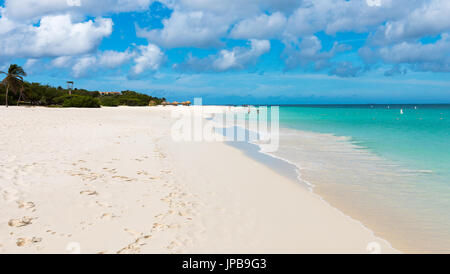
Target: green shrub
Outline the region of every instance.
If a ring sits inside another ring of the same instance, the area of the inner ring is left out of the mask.
[[[102,106],[115,107],[119,106],[120,105],[120,101],[118,100],[116,96],[103,96],[100,98],[100,102]]]
[[[61,96],[60,96],[53,99],[53,102],[58,105],[62,105],[65,101],[72,98],[72,95],[66,94]]]
[[[100,100],[97,98],[95,98],[87,96],[76,95],[72,95],[72,96],[67,97],[64,101],[62,105],[64,107],[85,108],[99,108],[100,106]]]
[[[130,97],[126,96],[121,96],[119,100],[120,100],[120,105],[133,106],[143,106],[148,105],[144,102],[146,101],[142,101],[137,98]]]

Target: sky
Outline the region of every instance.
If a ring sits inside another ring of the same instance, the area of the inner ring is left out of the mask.
[[[25,80],[56,86],[65,86],[66,81],[73,80],[77,88],[104,91],[133,90],[180,101],[201,97],[206,104],[311,104],[364,103],[450,103],[450,1],[444,0],[197,0],[0,0],[0,70],[6,70],[11,62],[23,66],[28,74]]]

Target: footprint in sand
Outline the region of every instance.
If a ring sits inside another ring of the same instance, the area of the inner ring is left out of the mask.
[[[8,223],[9,226],[12,227],[24,227],[32,224],[32,222],[34,218],[28,217],[24,217],[20,219],[11,219]]]
[[[66,237],[68,238],[72,237],[72,234],[70,234],[60,233],[58,236],[58,233],[56,231],[48,230],[46,232],[54,236]]]
[[[111,213],[104,213],[100,218],[103,220],[111,220],[115,218],[117,218],[119,217]]]
[[[115,169],[104,168],[102,169],[111,174],[117,174],[117,170]]]
[[[116,179],[120,179],[124,181],[129,182],[137,181],[138,180],[134,178],[130,178],[125,176],[114,176],[111,178]]]
[[[179,224],[171,224],[166,226],[168,227],[166,228],[171,229],[180,229],[181,227],[181,225]]]
[[[85,191],[81,191],[80,194],[82,195],[86,195],[91,196],[98,195],[98,192],[90,190],[83,190]]]
[[[16,244],[19,248],[20,247],[30,244],[34,244],[39,243],[42,241],[42,238],[32,237],[34,238],[18,238],[16,242]]]
[[[127,229],[127,228],[123,230],[133,236],[138,237],[136,236],[141,236],[144,234],[131,229]]]
[[[25,210],[33,209],[35,208],[35,204],[32,202],[27,202],[19,201],[17,202],[18,204],[18,208],[21,209],[27,209]]]
[[[138,245],[137,239],[136,242],[133,243],[125,247],[118,251],[117,250],[117,254],[136,254],[140,252],[140,247]]]
[[[167,226],[163,224],[158,223],[154,223],[151,231],[154,232],[159,232],[165,230],[165,229]]]
[[[135,254],[140,252],[140,247],[146,245],[146,244],[144,241],[149,239],[153,236],[149,235],[145,235],[138,238],[132,243],[128,245],[115,253],[120,254]]]
[[[95,202],[98,206],[108,208],[112,208],[112,206],[105,202],[97,201]]]
[[[186,210],[188,211],[179,211],[178,214],[179,216],[186,217],[191,215],[193,214],[189,211],[191,210]]]

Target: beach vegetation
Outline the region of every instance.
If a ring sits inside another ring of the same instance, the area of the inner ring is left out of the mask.
[[[9,91],[11,91],[15,94],[19,94],[18,97],[17,101],[18,101],[22,98],[23,92],[24,78],[27,74],[26,73],[22,67],[16,64],[11,64],[7,72],[0,71],[0,74],[2,74],[6,75],[2,82],[1,82],[5,87],[5,91],[4,100],[6,107],[8,107],[9,97]]]
[[[104,106],[112,107],[123,106],[154,106],[163,104],[166,100],[165,98],[160,98],[128,90],[120,92],[109,92],[91,91],[84,89],[76,89],[70,90],[60,87],[55,87],[38,83],[32,83],[24,81],[26,74],[24,70],[19,65],[11,65],[7,72],[0,72],[6,76],[1,83],[0,88],[0,105],[17,104],[32,106],[62,107],[93,108]]]
[[[64,107],[83,108],[97,108],[101,107],[100,101],[98,98],[90,96],[78,95],[67,95],[69,96],[65,97],[62,103],[63,108]]]

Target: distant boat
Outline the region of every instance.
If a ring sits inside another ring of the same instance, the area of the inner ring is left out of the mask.
[[[403,109],[400,110],[400,111],[401,116],[402,115],[404,114]]]
[[[417,109],[417,106],[415,106],[414,109]]]

